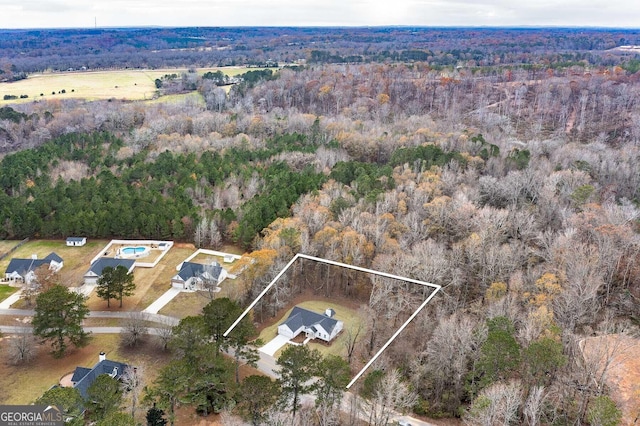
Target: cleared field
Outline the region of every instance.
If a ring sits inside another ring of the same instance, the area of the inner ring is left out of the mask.
[[[321,313],[330,307],[336,312],[335,318],[344,322],[344,330],[352,328],[356,328],[363,322],[356,310],[330,302],[322,300],[312,300],[298,303],[295,305],[312,311]],[[346,334],[342,332],[328,345],[311,341],[308,344],[309,348],[319,350],[325,356],[331,354],[344,357],[346,358],[346,351],[345,346]],[[276,322],[264,328],[260,333],[259,337],[265,344],[277,336],[277,328],[289,315],[294,307],[290,307]],[[281,354],[282,348],[274,354],[275,359]]]
[[[139,100],[152,99],[156,91],[154,80],[168,74],[187,72],[187,69],[158,69],[156,70],[129,70],[87,71],[48,73],[30,75],[27,79],[9,83],[0,83],[0,105],[15,103],[30,102],[36,100],[71,99],[78,98],[89,100],[108,99]],[[220,68],[207,68],[197,69],[199,75],[209,71],[215,72],[219,70],[229,76],[233,76],[247,72],[249,68],[239,67],[224,67]],[[3,100],[5,95],[28,95],[27,99]],[[259,68],[251,68],[252,71]]]
[[[191,93],[168,95],[163,96],[151,100],[147,100],[146,103],[150,104],[154,104],[191,105],[197,105],[202,107],[206,107],[205,101],[203,97],[200,93],[196,92],[191,92]]]

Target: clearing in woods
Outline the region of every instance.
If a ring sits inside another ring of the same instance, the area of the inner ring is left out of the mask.
[[[151,70],[133,69],[127,70],[92,71],[56,72],[30,75],[27,79],[11,82],[0,83],[0,105],[29,102],[36,100],[79,99],[93,100],[108,99],[138,100],[153,99],[156,91],[155,80],[167,74],[180,74],[188,71],[184,69],[161,69]],[[260,68],[228,67],[220,68],[202,68],[196,70],[199,75],[210,71],[214,72],[219,70],[231,77]],[[11,95],[15,96],[28,95],[26,99],[3,100],[5,95]]]

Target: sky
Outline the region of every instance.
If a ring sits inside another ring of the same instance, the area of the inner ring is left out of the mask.
[[[640,0],[634,0],[118,0],[92,1],[88,0],[0,0],[0,28],[93,27],[95,22],[100,27],[127,26],[371,26],[394,25],[438,26],[538,26],[621,27],[640,28]]]

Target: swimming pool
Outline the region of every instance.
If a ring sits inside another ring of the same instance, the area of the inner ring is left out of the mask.
[[[149,255],[150,248],[145,246],[135,246],[137,247],[129,246],[121,248],[118,252],[120,258],[139,258],[144,257]]]
[[[121,250],[122,253],[125,254],[136,254],[144,252],[146,249],[145,247],[141,246],[137,247],[126,247]]]

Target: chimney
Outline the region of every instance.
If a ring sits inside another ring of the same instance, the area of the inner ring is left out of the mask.
[[[99,357],[99,362],[105,361],[106,359],[106,353],[104,352],[100,352]]]
[[[38,258],[37,255],[38,254],[32,254],[31,258],[34,260],[36,260]]]
[[[327,308],[325,312],[325,316],[330,317],[330,318],[334,316],[335,315],[335,311],[333,309],[329,308]]]

